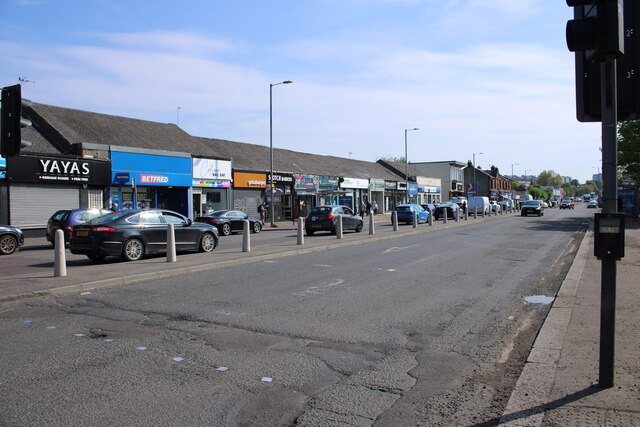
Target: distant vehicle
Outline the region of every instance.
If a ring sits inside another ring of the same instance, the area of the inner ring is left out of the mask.
[[[55,235],[57,229],[63,229],[65,244],[68,245],[73,227],[75,225],[82,224],[112,212],[112,210],[95,208],[92,209],[57,210],[50,218],[47,223],[46,238],[53,246],[55,243]]]
[[[570,199],[565,199],[560,202],[560,209],[574,209],[575,207],[575,206],[574,202]]]
[[[587,208],[597,208],[598,206],[598,202],[596,200],[592,200],[588,202]]]
[[[496,213],[499,212],[499,206],[497,202],[495,201],[490,201],[490,207],[492,211]]]
[[[24,244],[24,236],[22,230],[16,227],[5,225],[0,225],[0,255],[8,255],[12,254],[18,250],[18,248]]]
[[[542,200],[542,204],[544,208],[549,208],[549,204],[547,202],[543,201]]]
[[[586,194],[582,196],[583,200],[583,202],[589,202],[591,200],[591,196],[590,194]]]
[[[449,202],[457,204],[460,207],[462,207],[463,203],[468,200],[465,198],[457,198],[455,199],[451,199]]]
[[[428,203],[426,204],[422,204],[420,205],[423,209],[428,210],[430,214],[433,214],[435,211],[436,206],[437,205]]]
[[[401,205],[398,205],[395,210],[397,214],[397,219],[399,223],[404,222],[407,224],[413,223],[413,217],[415,212],[417,219],[418,223],[424,222],[428,222],[429,218],[430,212],[424,209],[421,205],[413,204],[405,204]]]
[[[353,230],[359,233],[363,227],[363,221],[361,216],[355,214],[349,207],[340,205],[326,205],[319,207],[313,207],[305,219],[305,230],[307,235],[313,236],[316,231],[329,231],[333,234],[337,234],[338,215],[341,215],[343,230]]]
[[[542,200],[530,200],[524,202],[521,208],[521,216],[526,216],[530,214],[540,216],[544,216],[544,208]]]
[[[508,207],[513,207],[512,202],[510,199],[506,199],[499,202],[498,201],[498,205],[502,206],[502,208],[505,212],[510,208]]]
[[[460,213],[461,209],[456,203],[447,202],[436,205],[434,215],[434,219],[438,220],[446,215],[447,217],[452,219],[455,218],[456,212]]]
[[[128,261],[139,260],[148,254],[166,252],[167,242],[167,232],[169,224],[174,224],[175,238],[177,251],[192,250],[197,250],[201,252],[211,252],[217,247],[219,234],[217,228],[211,225],[199,222],[194,222],[178,213],[172,211],[160,209],[137,209],[112,213],[95,219],[84,224],[74,226],[69,245],[71,253],[85,255],[92,260],[99,261],[108,256],[119,256]]]
[[[194,221],[207,223],[216,227],[221,235],[227,236],[235,232],[242,232],[244,228],[244,221],[249,220],[249,228],[252,233],[259,233],[262,229],[262,225],[260,219],[248,216],[248,215],[241,211],[233,210],[218,210],[203,216],[196,217]]]
[[[474,214],[477,207],[478,214],[482,214],[484,212],[485,215],[489,214],[490,204],[488,197],[480,196],[468,197],[468,206],[467,206],[469,214]]]

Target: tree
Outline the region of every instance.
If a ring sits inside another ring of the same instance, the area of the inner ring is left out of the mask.
[[[573,179],[571,182],[571,184],[574,188],[578,188],[580,185],[579,181],[577,179]]]
[[[549,196],[549,194],[543,189],[536,185],[537,186],[530,186],[527,191],[527,194],[531,195],[534,199],[539,200],[548,200]]]
[[[537,179],[537,183],[541,186],[548,186],[558,188],[562,185],[564,181],[561,175],[551,170],[543,170],[539,175]]]
[[[618,142],[618,164],[622,178],[636,183],[640,183],[640,121],[626,121],[621,123],[618,127],[617,144]]]
[[[594,185],[590,184],[584,184],[579,187],[576,193],[578,196],[582,196],[582,195],[594,193],[596,189]]]
[[[565,193],[566,195],[566,197],[571,197],[575,196],[576,191],[573,185],[569,183],[563,183],[561,187]]]

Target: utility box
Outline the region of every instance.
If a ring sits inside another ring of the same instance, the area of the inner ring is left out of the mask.
[[[625,229],[625,215],[621,213],[595,213],[595,220],[594,249],[594,255],[599,259],[614,259],[619,260],[624,257],[624,247],[625,243],[624,239]]]

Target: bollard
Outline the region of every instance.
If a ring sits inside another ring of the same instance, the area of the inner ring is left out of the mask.
[[[433,212],[432,213],[430,210],[428,219],[429,223],[429,226],[433,226]]]
[[[375,233],[375,227],[374,216],[372,213],[369,217],[369,233],[370,235],[374,235]]]
[[[168,224],[167,232],[166,253],[167,253],[166,258],[166,262],[176,262],[177,260],[176,252],[175,233],[175,226],[172,222]]]
[[[417,228],[418,223],[417,216],[417,212],[414,211],[413,214],[413,220],[412,222],[413,228]]]
[[[304,216],[303,218],[302,216],[298,218],[297,237],[297,245],[303,245],[304,243]]]
[[[55,237],[54,272],[54,277],[63,277],[67,276],[66,267],[66,259],[65,246],[64,233],[62,229],[58,229],[55,233]]]
[[[447,224],[448,216],[448,212],[446,208],[447,207],[443,207],[443,224]]]
[[[484,218],[486,214],[486,209],[483,207],[481,214],[481,217]]]
[[[457,222],[459,222],[459,209],[456,209],[454,217],[454,221]]]
[[[477,210],[478,212],[477,205],[474,209],[474,219],[477,219]]]
[[[244,220],[243,231],[243,237],[242,252],[250,252],[250,224],[248,220]]]
[[[398,231],[398,227],[397,212],[394,210],[392,213],[392,219],[393,231]]]
[[[504,206],[502,205],[500,205],[500,215],[504,215],[504,210],[503,212],[504,208],[503,210]]]
[[[465,209],[464,212],[464,217],[465,221],[468,221],[468,209]]]
[[[336,235],[337,233],[337,239],[343,239],[343,230],[342,215],[337,215],[337,222],[336,226],[337,230]]]

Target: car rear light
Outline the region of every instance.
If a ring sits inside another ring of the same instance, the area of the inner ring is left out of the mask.
[[[101,226],[96,226],[98,227],[93,227],[92,226],[91,231],[96,232],[111,232],[115,231],[115,229],[111,227]]]
[[[67,225],[63,228],[67,231],[72,231],[72,227],[71,225]]]
[[[310,216],[306,216],[305,219],[305,220],[309,220],[310,218]]]
[[[333,215],[329,215],[326,217],[330,220],[334,218],[334,216]]]

